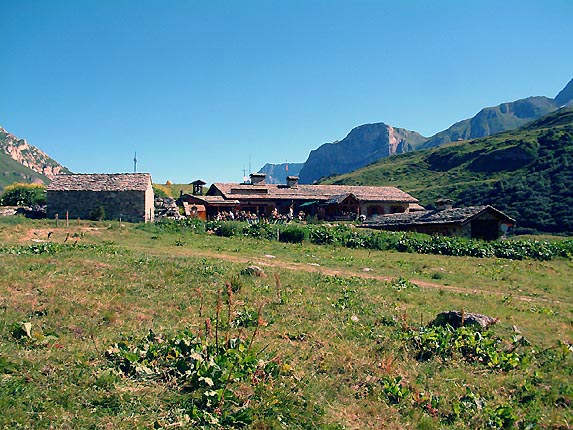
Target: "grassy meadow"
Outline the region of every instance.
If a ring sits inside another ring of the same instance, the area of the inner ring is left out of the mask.
[[[11,218],[0,222],[0,428],[109,429],[159,428],[338,429],[569,429],[573,424],[573,260],[562,257],[547,261],[443,256],[344,248],[333,245],[292,244],[246,237],[224,237],[187,230],[164,230],[160,226],[110,222],[59,223]],[[500,319],[489,331],[481,333],[467,327],[458,330],[426,327],[438,312],[450,310],[482,313]],[[254,265],[264,270],[263,276],[244,269]]]

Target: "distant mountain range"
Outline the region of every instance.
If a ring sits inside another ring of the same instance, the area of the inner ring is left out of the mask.
[[[464,206],[490,204],[503,211],[518,221],[518,232],[525,233],[545,232],[573,234],[573,144],[573,107],[564,107],[518,129],[487,137],[449,143],[423,151],[416,151],[383,159],[370,165],[343,175],[329,178],[322,183],[331,184],[395,186],[417,197],[422,205],[432,208],[438,198],[452,198],[455,206]]]
[[[273,184],[286,184],[286,176],[298,176],[302,167],[303,167],[304,163],[288,163],[276,164],[266,163],[257,173],[266,173],[266,183]]]
[[[70,173],[70,171],[38,148],[27,143],[25,139],[18,138],[0,126],[0,190],[6,186],[15,182],[30,183],[48,183],[53,176],[60,173]]]
[[[424,137],[416,132],[393,127],[383,123],[368,124],[357,127],[350,132],[343,140],[324,144],[311,152],[300,173],[300,182],[309,184],[328,176],[346,173],[386,157],[415,150],[431,148],[460,140],[489,136],[503,131],[515,129],[558,109],[565,105],[573,105],[573,78],[567,85],[554,99],[542,96],[526,98],[492,107],[486,107],[473,117],[459,122],[429,138]]]

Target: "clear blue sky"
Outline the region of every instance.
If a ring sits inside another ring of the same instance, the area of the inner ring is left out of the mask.
[[[198,178],[211,181],[240,181],[250,159],[253,172],[267,162],[301,162],[320,144],[344,138],[354,126],[378,121],[416,131],[429,136],[489,106],[533,95],[555,96],[573,76],[573,0],[414,1],[308,0],[147,1],[143,0],[0,0],[0,125],[44,151],[75,172],[132,172],[134,151],[138,151],[138,171],[151,172],[155,182],[187,183]]]

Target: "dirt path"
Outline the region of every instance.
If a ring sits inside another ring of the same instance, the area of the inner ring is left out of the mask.
[[[360,271],[360,272],[348,270],[332,269],[312,263],[298,263],[281,260],[271,255],[267,255],[260,257],[243,257],[235,255],[220,253],[194,249],[181,249],[176,255],[203,258],[218,259],[235,263],[239,263],[271,268],[277,268],[295,271],[302,271],[310,273],[319,273],[330,276],[349,277],[359,277],[365,279],[372,279],[382,281],[390,281],[396,279],[395,277],[374,274],[368,271]],[[481,290],[438,284],[417,279],[408,279],[420,288],[431,289],[435,289],[465,294],[482,295],[489,295],[499,297],[504,297],[507,293],[502,292]],[[535,298],[524,296],[512,296],[512,298],[528,302],[538,301],[545,302],[560,303],[557,301],[550,301],[544,298],[536,297]]]

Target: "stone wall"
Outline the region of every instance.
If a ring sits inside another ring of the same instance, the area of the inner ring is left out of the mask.
[[[383,215],[388,214],[405,212],[409,212],[409,203],[398,202],[394,203],[382,202],[366,202],[361,205],[360,209],[360,213],[367,216],[371,215],[374,210],[377,215]],[[400,210],[393,210],[393,208],[400,208]]]
[[[67,210],[70,219],[89,219],[92,212],[103,206],[105,210],[105,219],[120,219],[130,222],[140,222],[153,220],[153,191],[150,186],[147,191],[52,191],[47,191],[47,214],[48,218],[54,218],[57,213],[60,219],[65,219]],[[148,195],[151,188],[151,195],[149,199]]]

